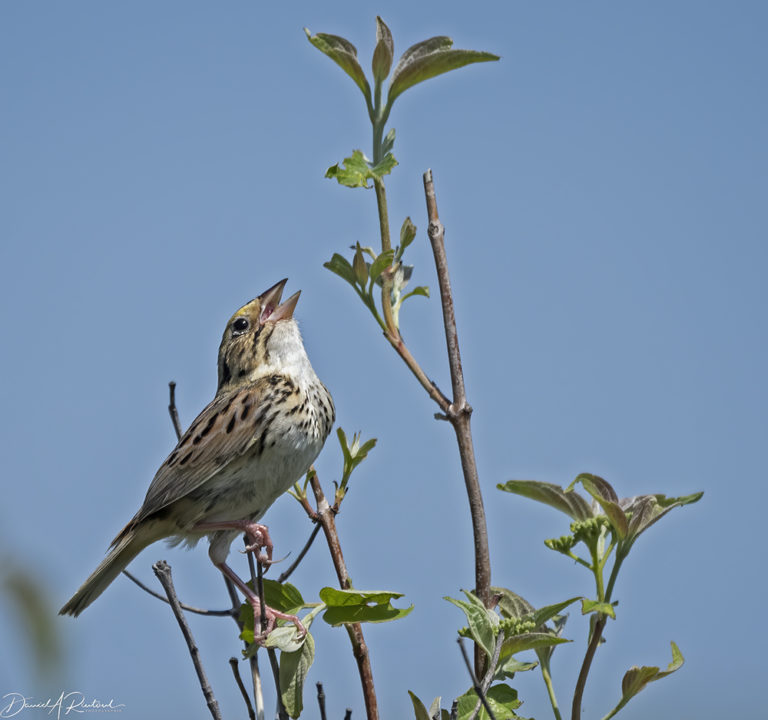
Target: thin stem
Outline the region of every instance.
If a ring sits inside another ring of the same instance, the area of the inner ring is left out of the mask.
[[[380,226],[381,245],[382,253],[391,249],[391,243],[386,192],[383,181],[379,178],[375,178],[374,182]],[[392,281],[389,273],[385,270],[382,274],[382,307],[385,324],[389,333],[394,339],[399,339],[399,332],[393,316],[391,299]]]
[[[496,720],[495,716],[488,703],[485,693],[474,672],[461,637],[457,639],[468,673],[469,674],[475,691],[478,696],[479,703],[484,707],[491,720]],[[473,712],[472,717],[476,717],[479,706]]]
[[[240,691],[246,706],[249,718],[249,720],[256,720],[256,715],[252,704],[244,685],[240,675],[238,661],[236,657],[232,657],[228,660],[237,686]]]
[[[322,683],[317,681],[316,685],[317,693],[317,699],[320,712],[320,720],[327,720],[326,710],[325,703],[325,695]]]
[[[562,720],[562,718],[558,705],[552,680],[549,667],[542,663],[540,667],[543,679],[545,683],[552,708],[556,720]]]
[[[176,594],[172,579],[171,568],[165,561],[161,560],[152,565],[155,574],[165,590],[169,603],[187,644],[190,655],[203,693],[209,710],[214,720],[221,720],[221,715],[218,704],[209,683],[200,659],[199,651]]]
[[[450,282],[444,238],[445,231],[439,217],[432,173],[429,169],[423,177],[429,225],[428,232],[433,252],[440,290],[453,396],[452,402],[445,413],[454,428],[457,439],[463,474],[472,518],[475,558],[475,592],[484,605],[489,606],[491,599],[491,570],[486,518],[476,461],[470,422],[472,409],[467,400],[455,317],[454,304]],[[482,668],[482,655],[476,647],[475,666],[478,671]]]
[[[571,720],[580,720],[582,699],[588,676],[595,653],[600,643],[608,616],[600,614],[595,622],[579,675],[573,697]],[[619,569],[626,555],[621,550],[621,545],[619,545],[604,597],[599,599],[604,602],[610,602]]]
[[[215,617],[232,616],[236,612],[232,609],[222,610],[211,610],[194,607],[180,602],[179,604],[182,609],[186,611],[205,616]],[[168,604],[169,600],[147,586],[127,570],[123,570],[123,574],[125,575],[138,586],[146,592],[156,598]]]
[[[176,385],[175,381],[169,381],[169,404],[168,409],[177,439],[180,440],[182,435],[182,431],[175,401],[175,391]]]
[[[260,610],[260,626],[262,634],[266,632],[267,627],[266,608],[264,597],[262,566],[260,562],[255,562],[253,553],[248,553],[248,561],[251,581],[259,596]],[[277,698],[277,713],[279,720],[289,720],[289,716],[283,704],[280,683],[278,662],[274,648],[267,648],[268,655],[275,685]],[[244,535],[244,541],[247,547],[248,543],[247,537]],[[255,636],[256,619],[254,615],[254,634]]]
[[[351,589],[351,584],[341,548],[335,522],[335,515],[325,496],[314,468],[310,468],[309,480],[316,500],[318,521],[323,529],[341,589]],[[351,641],[354,656],[357,662],[364,698],[368,720],[378,720],[379,716],[375,689],[368,648],[366,644],[361,625],[357,623],[345,625]]]
[[[293,573],[305,556],[316,538],[321,528],[320,524],[316,524],[312,531],[309,538],[293,563],[277,578],[277,582],[282,583]]]

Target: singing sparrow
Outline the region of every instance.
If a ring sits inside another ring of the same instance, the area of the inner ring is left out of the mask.
[[[300,292],[280,304],[285,279],[239,309],[226,324],[218,355],[218,389],[212,402],[201,412],[156,473],[140,510],[113,541],[108,555],[59,613],[77,616],[97,598],[138,553],[152,543],[163,538],[192,545],[206,535],[210,542],[209,555],[214,564],[240,588],[258,615],[258,598],[225,562],[231,542],[243,531],[250,541],[249,551],[265,547],[271,557],[271,542],[264,526],[256,524],[271,504],[309,469],[324,444],[335,418],[334,401],[311,367],[293,314]],[[297,619],[267,608],[270,628],[277,618],[287,618],[299,624]]]

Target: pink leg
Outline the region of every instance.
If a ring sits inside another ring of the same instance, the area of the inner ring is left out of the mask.
[[[273,544],[267,526],[245,520],[239,521],[203,522],[194,525],[196,530],[210,531],[221,530],[239,530],[245,533],[250,542],[243,552],[255,552],[257,561],[267,567],[272,564]],[[266,550],[266,555],[257,553],[263,546]]]
[[[297,638],[303,638],[307,632],[300,620],[297,616],[278,611],[265,605],[264,609],[267,622],[266,629],[261,633],[256,633],[261,613],[261,605],[259,598],[243,580],[224,562],[218,562],[214,561],[215,566],[241,590],[252,607],[254,612],[254,630],[255,642],[262,644],[270,632],[274,629],[277,618],[292,622],[297,627]]]

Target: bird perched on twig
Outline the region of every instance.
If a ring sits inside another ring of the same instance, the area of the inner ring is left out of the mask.
[[[248,551],[257,552],[266,547],[266,555],[259,558],[261,562],[271,562],[272,546],[266,527],[257,523],[271,504],[308,470],[322,448],[335,419],[334,404],[328,391],[317,377],[309,361],[293,314],[300,291],[280,304],[285,278],[238,310],[228,321],[218,353],[218,389],[212,402],[200,413],[154,476],[141,509],[113,541],[107,557],[59,612],[76,616],[92,603],[140,551],[157,540],[170,537],[171,542],[192,545],[206,535],[210,541],[209,555],[214,564],[242,591],[258,618],[260,610],[258,597],[226,563],[231,542],[242,532],[249,540]],[[293,621],[303,634],[299,619],[266,607],[269,632],[278,618]]]

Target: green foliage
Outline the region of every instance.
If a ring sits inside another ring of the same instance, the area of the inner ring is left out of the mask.
[[[380,194],[383,190],[383,179],[398,164],[392,153],[395,137],[395,129],[384,132],[394,100],[407,89],[428,79],[471,63],[499,60],[498,56],[485,52],[452,49],[453,40],[446,37],[437,37],[415,44],[404,52],[393,71],[385,101],[382,87],[390,73],[394,57],[394,42],[390,30],[381,18],[377,16],[376,43],[371,63],[374,93],[358,61],[356,47],[343,37],[321,33],[313,35],[305,28],[309,41],[338,64],[355,82],[363,93],[373,132],[373,159],[368,159],[361,150],[354,150],[352,155],[328,168],[324,176],[348,187],[370,188],[372,183]],[[367,264],[363,256],[364,249],[357,243],[352,263],[336,253],[324,266],[349,283],[386,333],[388,328],[379,311],[373,296],[373,285],[378,284],[389,289],[389,293],[382,293],[382,303],[388,303],[389,307],[381,309],[385,318],[389,316],[398,330],[400,311],[406,299],[417,296],[430,297],[427,286],[418,286],[405,293],[413,268],[402,264],[403,252],[415,237],[416,229],[408,217],[404,222],[399,245],[393,253],[389,246],[387,209],[385,205],[378,208],[382,214],[382,252],[377,254],[368,247],[372,262]]]
[[[386,153],[381,161],[375,164],[371,161],[359,150],[354,150],[352,156],[345,158],[341,164],[336,164],[328,168],[325,174],[326,178],[335,179],[342,185],[349,187],[357,187],[370,188],[369,181],[379,180],[389,173],[398,164],[391,152]]]
[[[392,621],[405,617],[413,610],[413,605],[404,609],[399,609],[393,606],[391,602],[404,594],[390,591],[370,591],[344,590],[328,587],[324,587],[319,594],[327,608],[322,619],[332,626],[337,626],[347,623],[360,623],[364,622],[377,623]]]
[[[616,619],[615,606],[612,596],[620,568],[638,537],[649,527],[674,508],[697,502],[704,493],[699,493],[673,498],[658,494],[620,499],[610,483],[596,475],[582,473],[565,489],[553,484],[533,481],[511,481],[497,485],[499,489],[547,504],[572,518],[570,525],[571,534],[544,541],[547,547],[574,560],[592,573],[597,595],[595,599],[581,598],[582,614],[593,614],[590,635],[599,627],[601,632],[606,617]],[[656,667],[632,668],[624,677],[621,700],[606,718],[612,717],[636,694],[650,682],[666,676],[680,667],[684,659],[673,642],[673,661],[665,672]],[[502,591],[499,604],[507,616],[521,618],[532,611],[526,602],[509,591]],[[565,621],[558,613],[565,607],[554,605],[547,613],[555,625],[547,631],[559,638]],[[553,645],[537,651],[542,672],[548,683],[551,656],[554,649]],[[575,487],[580,484],[593,502],[591,503],[576,492]],[[574,549],[581,545],[586,547],[588,558],[577,555]],[[605,572],[611,559],[610,574],[606,585]],[[572,598],[567,604],[579,598]]]
[[[486,694],[486,699],[494,715],[498,719],[513,720],[519,717],[514,711],[522,704],[517,695],[517,691],[503,683],[492,686]],[[458,698],[458,720],[468,720],[472,717],[479,700],[477,693],[474,689],[470,689]],[[490,720],[490,717],[482,705],[476,717],[479,720]]]

